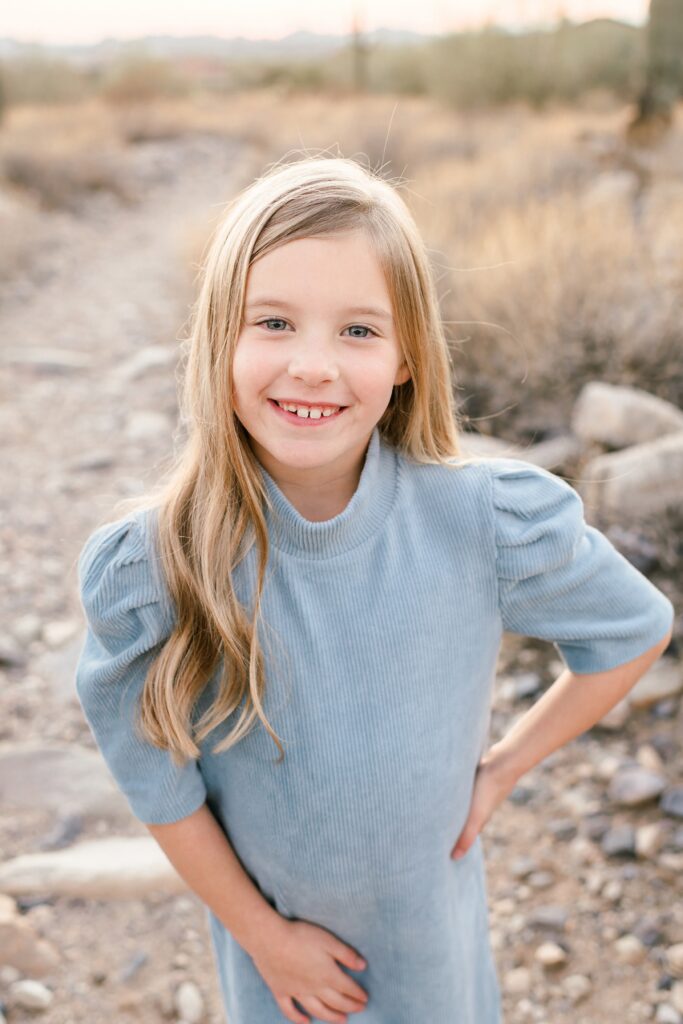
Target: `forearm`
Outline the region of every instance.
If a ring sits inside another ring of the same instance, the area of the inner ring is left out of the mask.
[[[283,919],[265,898],[244,869],[226,835],[208,806],[205,802],[195,813],[172,824],[146,826],[177,871],[190,888],[212,911],[244,949],[251,954],[265,937],[282,924]]]
[[[512,727],[500,741],[493,745],[482,758],[482,762],[492,762],[509,781],[514,782],[551,753],[595,724],[616,704],[623,699],[643,674],[658,658],[668,645],[670,635],[637,658],[609,671],[587,674],[575,674],[566,668],[552,685]]]

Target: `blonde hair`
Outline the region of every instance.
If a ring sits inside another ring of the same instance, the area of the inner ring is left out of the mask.
[[[176,626],[148,671],[141,700],[139,724],[145,737],[156,746],[170,750],[175,762],[201,754],[197,744],[244,702],[234,727],[214,749],[217,754],[237,743],[260,719],[284,757],[283,745],[264,715],[264,657],[257,631],[269,549],[264,503],[269,500],[245,429],[232,409],[232,361],[242,321],[248,270],[257,258],[295,239],[357,229],[365,230],[385,275],[399,341],[411,378],[395,388],[378,425],[381,437],[417,462],[446,464],[455,469],[478,459],[461,456],[450,357],[427,253],[413,217],[393,184],[352,160],[341,157],[309,157],[271,167],[230,202],[212,236],[200,269],[200,290],[192,310],[180,412],[188,434],[164,481],[145,497],[126,500],[139,508],[153,506],[157,511],[157,535],[160,564],[177,612]],[[235,594],[233,572],[255,542],[258,547],[258,576],[251,619]],[[194,739],[189,730],[194,707],[222,658],[223,665],[216,697],[197,723]]]

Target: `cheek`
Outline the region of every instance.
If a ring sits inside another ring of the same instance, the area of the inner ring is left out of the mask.
[[[236,348],[233,358],[232,370],[233,384],[233,395],[250,394],[254,391],[266,385],[268,365],[267,361],[261,357],[255,347],[247,344],[241,344]]]

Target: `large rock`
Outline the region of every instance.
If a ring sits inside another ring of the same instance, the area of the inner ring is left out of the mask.
[[[663,657],[653,664],[630,690],[627,696],[628,703],[635,708],[646,708],[660,701],[675,696],[683,691],[683,666],[677,659],[670,657]]]
[[[19,808],[32,807],[51,810],[61,817],[71,814],[115,820],[130,820],[131,812],[123,794],[117,789],[106,764],[98,752],[72,744],[38,741],[29,741],[21,743],[0,743],[0,805],[4,808]]]
[[[584,386],[575,403],[572,415],[572,431],[585,442],[595,442],[619,449],[657,439],[665,435],[683,430],[683,412],[674,405],[641,389],[598,382],[590,382]]]
[[[478,434],[474,432],[462,432],[459,438],[462,455],[488,458],[489,457],[504,457],[520,459],[551,471],[557,471],[580,455],[582,447],[580,440],[571,433],[562,434],[530,445],[523,445],[504,441],[499,438]]]
[[[59,964],[60,960],[56,948],[46,940],[40,937],[28,919],[20,914],[16,904],[9,896],[3,893],[0,897],[0,962],[14,967],[24,974],[41,975],[51,973]]]
[[[187,886],[175,870],[161,848],[152,837],[116,838],[88,841],[60,851],[22,855],[0,864],[0,891],[14,896],[39,894],[85,897],[97,899],[120,899],[144,897],[152,891],[174,894],[187,891]]]
[[[670,508],[680,508],[683,503],[683,430],[652,441],[635,445],[622,451],[602,454],[590,460],[582,467],[578,489],[587,507],[608,519],[621,520],[624,515],[646,517],[656,515]]]

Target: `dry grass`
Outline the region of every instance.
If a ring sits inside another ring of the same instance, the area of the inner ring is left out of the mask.
[[[449,326],[463,411],[484,431],[537,438],[567,420],[570,405],[585,379],[595,376],[617,383],[634,383],[683,405],[682,326],[683,256],[675,224],[683,223],[683,133],[680,109],[671,132],[653,149],[638,149],[624,141],[631,110],[599,100],[574,109],[557,108],[538,113],[520,105],[494,111],[467,114],[442,107],[427,98],[339,95],[334,99],[273,89],[224,98],[209,95],[147,104],[115,106],[93,102],[69,108],[18,107],[10,113],[0,145],[0,160],[16,182],[49,194],[51,172],[59,182],[56,193],[115,186],[116,171],[130,146],[205,132],[243,141],[246,153],[240,185],[279,159],[320,152],[353,157],[396,179],[423,232],[438,279],[443,315]],[[190,242],[187,265],[191,267],[204,241],[203,227]]]

